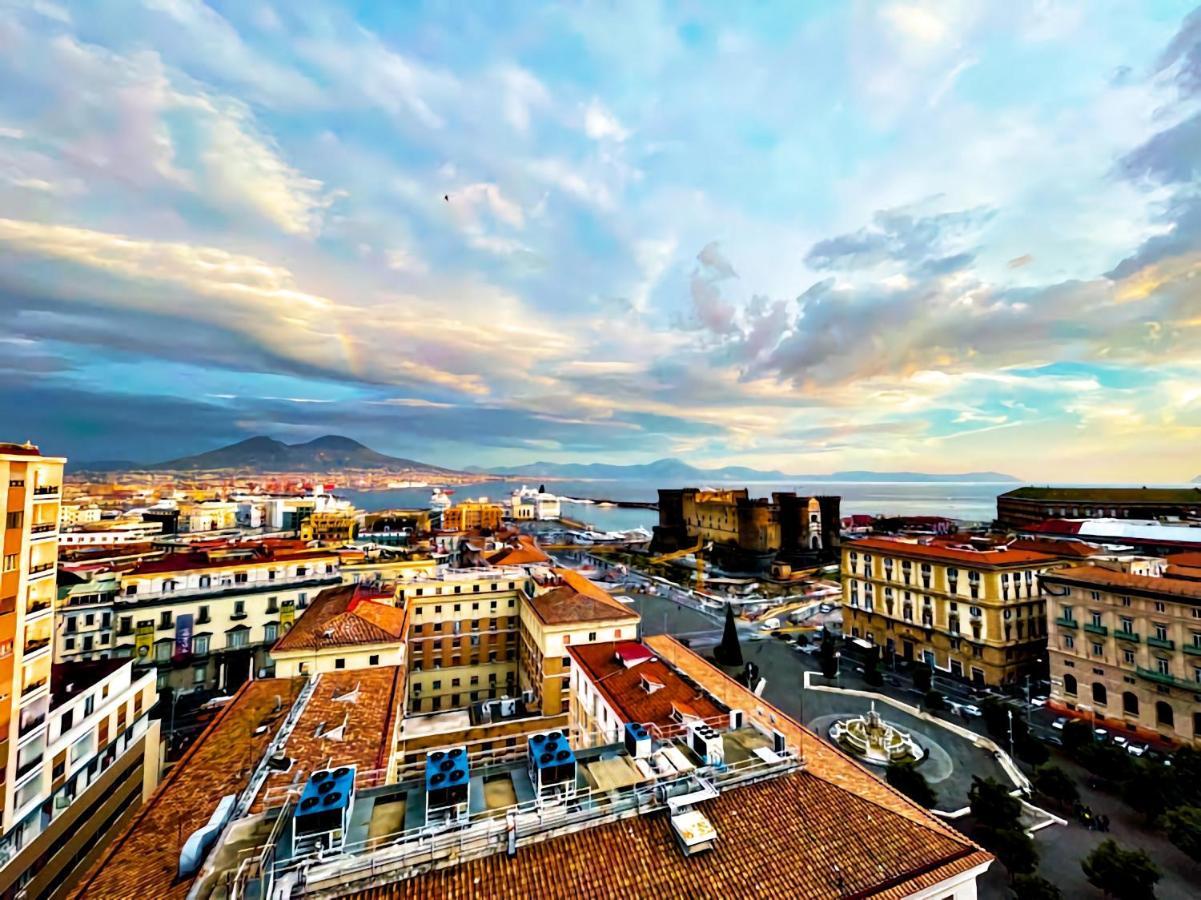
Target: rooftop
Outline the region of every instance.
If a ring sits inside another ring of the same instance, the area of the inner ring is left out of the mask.
[[[869,537],[846,542],[842,545],[852,550],[873,551],[894,555],[952,562],[961,562],[982,566],[1028,565],[1054,562],[1058,557],[1047,553],[1028,550],[1003,548],[993,549],[966,549],[961,545],[951,546],[946,543],[935,540],[928,543],[922,543],[886,538]]]
[[[1147,576],[1096,566],[1078,566],[1044,573],[1042,579],[1064,584],[1103,587],[1156,596],[1171,597],[1188,602],[1201,602],[1201,583],[1180,578]]]
[[[487,557],[488,564],[496,566],[503,565],[524,565],[549,564],[550,559],[531,536],[522,535],[502,549],[494,552]]]
[[[638,614],[584,577],[569,569],[556,568],[555,573],[561,583],[556,587],[533,598],[529,605],[546,625],[562,625],[585,622],[607,621],[639,618]]]
[[[320,592],[311,604],[274,646],[273,651],[317,650],[365,644],[393,644],[406,638],[409,610],[392,605],[390,592],[374,590],[360,584],[333,587]]]
[[[1009,548],[1017,550],[1027,550],[1064,558],[1086,558],[1098,555],[1104,552],[1100,547],[1082,541],[1042,539],[1038,538],[1018,538],[1010,543]]]
[[[727,711],[696,685],[671,666],[653,655],[653,651],[638,642],[628,641],[568,646],[568,651],[580,668],[584,671],[615,712],[625,721],[667,727],[679,725],[681,713],[707,719],[719,716]],[[619,652],[634,664],[630,666],[617,657]],[[643,661],[633,662],[644,655]]]
[[[1096,488],[1040,486],[1027,486],[1012,490],[1000,495],[999,499],[1010,499],[1040,501],[1057,501],[1077,503],[1201,503],[1201,487],[1195,488]]]
[[[303,680],[265,679],[245,683],[164,779],[121,834],[103,852],[76,888],[76,900],[126,900],[130,897],[152,897],[158,900],[184,900],[193,879],[176,877],[180,851],[189,834],[206,823],[222,796],[241,791],[298,695]]]
[[[242,544],[226,545],[220,549],[198,550],[194,549],[167,554],[161,558],[142,562],[126,574],[133,576],[157,574],[203,569],[226,568],[274,562],[294,562],[312,559],[323,559],[336,560],[339,556],[332,550],[322,550],[316,549],[297,552],[278,553],[274,547],[256,542]]]

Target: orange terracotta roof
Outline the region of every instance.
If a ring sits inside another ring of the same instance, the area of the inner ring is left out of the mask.
[[[519,848],[514,856],[496,853],[354,895],[363,898],[464,898],[480,896],[482,885],[489,897],[727,897],[748,896],[812,900],[852,897],[901,898],[991,861],[991,857],[961,838],[934,830],[874,804],[815,775],[802,771],[725,791],[697,807],[712,821],[718,836],[713,850],[688,858],[676,846],[665,815],[636,816]]]
[[[1201,552],[1181,552],[1183,553],[1172,554],[1165,557],[1168,563],[1174,565],[1190,567],[1201,567]]]
[[[519,535],[516,545],[511,544],[487,557],[488,564],[493,566],[510,565],[529,565],[550,563],[550,557],[540,548],[532,537],[525,535]]]
[[[365,644],[388,644],[404,641],[407,636],[409,610],[391,605],[391,593],[375,591],[358,584],[335,586],[320,592],[308,608],[274,646],[273,651],[317,650],[335,647]]]
[[[1033,551],[1059,557],[1084,558],[1095,556],[1103,552],[1102,548],[1081,541],[1061,540],[1052,540],[1032,538],[1018,538],[1008,545],[1011,549]]]
[[[284,789],[291,784],[303,787],[312,771],[343,765],[357,765],[360,778],[366,772],[386,769],[393,744],[393,738],[404,701],[405,669],[399,665],[323,673],[282,750],[294,762],[288,772],[272,772],[251,808],[252,813],[282,805]],[[338,739],[319,736],[344,724],[345,730]]]
[[[880,538],[863,538],[842,544],[852,550],[872,551],[894,555],[950,562],[961,562],[984,567],[1023,565],[1054,562],[1058,557],[1045,553],[1026,550],[1001,549],[985,550],[969,550],[953,548],[937,542],[926,544]]]
[[[180,851],[189,834],[206,823],[222,796],[240,792],[283,721],[302,685],[303,679],[260,679],[244,684],[170,772],[120,836],[100,856],[76,888],[76,900],[126,900],[131,897],[180,900],[186,896],[194,879],[176,877]],[[268,726],[261,734],[254,733],[262,725]]]
[[[628,668],[616,657],[617,650],[624,647],[643,648],[639,642],[608,642],[595,644],[572,645],[567,648],[581,670],[586,674],[614,711],[625,721],[669,727],[679,723],[672,711],[677,709],[705,719],[722,715],[726,710],[664,661],[653,657]],[[646,688],[647,681],[659,686],[649,694]]]
[[[555,569],[563,584],[547,592],[534,597],[530,604],[533,610],[545,624],[556,625],[615,620],[638,619],[637,613],[618,601],[586,578],[569,569]]]
[[[1173,565],[1168,565],[1165,571],[1165,577],[1184,580],[1201,582],[1201,567]]]
[[[1043,580],[1051,580],[1058,583],[1118,589],[1153,596],[1168,596],[1187,601],[1201,601],[1201,583],[1179,578],[1138,575],[1098,566],[1077,566],[1044,573]]]

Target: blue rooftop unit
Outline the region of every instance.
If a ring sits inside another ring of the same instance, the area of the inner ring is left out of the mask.
[[[653,748],[652,738],[646,727],[639,723],[630,722],[625,724],[624,731],[624,745],[627,752],[632,758],[645,758],[650,756]]]
[[[299,841],[321,835],[326,836],[325,843],[330,846],[339,845],[349,824],[354,802],[356,766],[345,766],[313,772],[306,785],[294,813],[294,839]]]
[[[467,812],[470,778],[468,759],[465,747],[456,747],[448,750],[434,750],[427,755],[425,775],[427,818],[433,813],[455,814]]]
[[[528,743],[530,779],[539,793],[545,788],[557,786],[574,787],[576,778],[576,757],[565,736],[559,731],[531,735]]]

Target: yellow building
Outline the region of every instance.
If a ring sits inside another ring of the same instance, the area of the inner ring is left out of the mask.
[[[358,518],[355,512],[315,512],[301,524],[300,539],[307,541],[316,541],[322,544],[345,544],[354,541]]]
[[[285,678],[345,670],[405,666],[409,610],[394,606],[392,593],[382,593],[357,585],[344,585],[322,591],[295,624],[279,639],[271,650],[276,677]]]
[[[53,664],[59,506],[64,458],[43,457],[33,445],[0,444],[0,520],[3,524],[3,558],[0,573],[0,775],[3,793],[3,835],[0,839],[0,896],[61,896],[155,787],[158,777],[158,721],[150,722],[149,712],[156,700],[153,675],[135,676],[128,661],[109,659],[86,663]]]
[[[1080,566],[1050,572],[1042,578],[1051,604],[1048,610],[1052,692],[1048,703],[1061,711],[1128,732],[1131,737],[1201,744],[1201,570],[1170,566],[1165,576],[1140,575],[1099,566]]]
[[[865,538],[842,546],[843,634],[877,644],[884,654],[907,660],[924,659],[933,667],[980,684],[1013,683],[1038,672],[1038,660],[1044,656],[1046,644],[1046,601],[1037,576],[1064,563],[1062,558],[1042,552],[998,546],[971,546],[949,541],[918,542],[886,538]]]
[[[556,715],[570,710],[571,658],[567,651],[568,646],[637,639],[640,615],[577,572],[567,569],[554,569],[554,577],[534,586],[533,597],[527,597],[521,607],[521,687],[533,694],[533,702],[543,715]]]
[[[502,505],[481,500],[476,501],[466,500],[445,510],[442,516],[442,529],[448,531],[460,531],[477,529],[484,530],[495,530],[501,527],[504,511]]]

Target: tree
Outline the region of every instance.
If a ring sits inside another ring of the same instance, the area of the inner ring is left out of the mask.
[[[1039,855],[1031,837],[1019,827],[998,829],[985,828],[977,830],[977,836],[982,844],[996,855],[1012,876],[1032,873],[1038,865]]]
[[[1168,811],[1163,818],[1163,824],[1171,841],[1180,849],[1194,859],[1201,859],[1201,808],[1193,806],[1180,806]]]
[[[1122,900],[1145,900],[1154,896],[1154,886],[1161,877],[1161,873],[1145,852],[1122,850],[1113,839],[1108,839],[1096,847],[1080,864],[1089,882],[1109,896]]]
[[[929,666],[923,663],[917,663],[913,671],[913,675],[914,687],[918,690],[924,692],[930,691],[932,684],[932,674]]]
[[[1017,799],[1011,796],[1005,786],[993,778],[983,779],[973,775],[973,783],[968,795],[972,816],[981,827],[998,831],[1017,827],[1021,812],[1021,804]]]
[[[1125,776],[1122,791],[1123,798],[1131,807],[1144,814],[1148,822],[1155,821],[1166,809],[1180,801],[1177,792],[1177,776],[1163,766],[1153,763],[1140,763],[1118,773],[1116,780],[1124,780],[1121,776]]]
[[[822,672],[825,677],[831,679],[837,676],[838,668],[838,659],[836,654],[835,643],[831,633],[827,631],[823,636],[820,648],[820,660]]]
[[[1022,734],[1019,739],[1015,721],[1015,749],[1018,756],[1027,763],[1034,766],[1041,766],[1049,760],[1049,752],[1043,743],[1030,735],[1024,721],[1022,725]]]
[[[1201,807],[1201,750],[1186,746],[1176,750],[1172,757],[1172,764],[1171,768],[1176,784],[1175,802],[1182,805]]]
[[[928,809],[933,807],[937,801],[937,794],[929,785],[925,778],[917,768],[911,763],[895,763],[890,763],[886,771],[886,779],[889,785],[895,788],[920,805]]]
[[[879,669],[879,648],[875,646],[869,651],[865,666],[864,679],[867,684],[878,687],[883,685],[883,677]]]
[[[945,699],[941,693],[935,690],[928,690],[925,696],[924,701],[926,708],[932,711],[938,711],[945,710],[947,706]]]
[[[1076,719],[1068,722],[1063,728],[1062,737],[1064,751],[1069,755],[1073,755],[1083,747],[1092,743],[1094,738],[1090,725],[1085,721]]]
[[[981,704],[981,708],[987,732],[994,738],[1003,742],[1008,750],[1009,722],[1009,708],[1001,702],[990,697]]]
[[[1055,884],[1035,874],[1019,874],[1012,879],[1011,886],[1015,900],[1061,900],[1062,896],[1061,892]]]
[[[1064,808],[1072,806],[1079,798],[1079,794],[1076,784],[1064,770],[1056,766],[1042,765],[1034,771],[1032,782],[1034,788],[1039,794]]]

